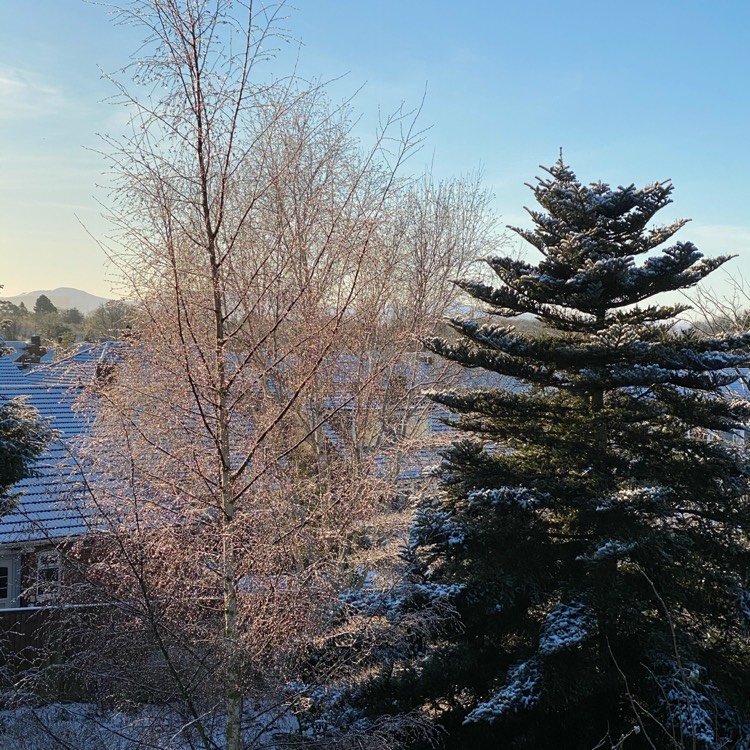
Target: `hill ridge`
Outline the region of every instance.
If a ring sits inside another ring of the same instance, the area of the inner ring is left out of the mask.
[[[51,290],[37,290],[26,292],[11,296],[0,295],[0,299],[9,301],[17,305],[22,302],[31,311],[39,295],[46,295],[58,309],[76,308],[83,313],[90,312],[111,299],[92,294],[83,290],[71,287],[59,287]]]

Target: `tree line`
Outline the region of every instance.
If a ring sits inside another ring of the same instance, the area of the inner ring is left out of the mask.
[[[57,308],[46,295],[41,294],[30,311],[22,301],[18,305],[8,300],[0,300],[0,336],[7,341],[27,340],[33,335],[39,335],[45,345],[66,348],[78,341],[103,341],[120,339],[129,326],[129,304],[121,300],[110,300],[91,311],[85,314],[76,308]]]

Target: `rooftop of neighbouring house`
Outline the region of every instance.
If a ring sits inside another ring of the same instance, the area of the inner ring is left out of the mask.
[[[35,364],[52,362],[55,357],[54,349],[42,346],[41,341],[39,336],[32,336],[29,341],[12,341],[0,339],[0,343],[5,351],[5,356],[18,366],[21,369],[26,369]]]
[[[96,376],[97,368],[111,359],[115,344],[80,344],[62,356],[37,363],[22,362],[24,368],[18,367],[18,342],[4,342],[6,354],[0,355],[0,400],[22,397],[48,421],[57,436],[32,466],[33,474],[15,485],[11,491],[15,501],[15,507],[0,519],[0,545],[5,547],[77,536],[88,531],[87,515],[80,500],[83,487],[83,477],[70,451],[71,440],[86,430],[86,417],[73,406],[83,384]]]

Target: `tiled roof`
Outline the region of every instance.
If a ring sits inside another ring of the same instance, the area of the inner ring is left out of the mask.
[[[16,507],[0,519],[0,545],[12,545],[77,536],[86,532],[88,528],[85,512],[80,501],[80,494],[82,486],[81,477],[63,442],[55,441],[34,466],[34,476],[26,478],[13,487]]]
[[[2,340],[3,346],[11,350],[6,356],[13,362],[14,362],[25,353],[29,342],[23,341],[12,341]],[[43,363],[48,363],[54,361],[54,350],[49,348],[43,356],[42,354],[41,361]]]
[[[114,342],[106,342],[101,344],[82,343],[52,362],[39,364],[25,371],[25,377],[27,381],[46,385],[56,384],[71,387],[77,387],[89,382],[97,373],[97,367],[112,361],[116,357],[118,349],[124,345]]]
[[[6,386],[11,386],[23,382],[23,373],[13,362],[10,356],[0,356],[0,393],[3,393]]]
[[[15,502],[15,508],[0,518],[0,545],[18,545],[79,535],[87,531],[86,512],[81,501],[83,478],[70,452],[71,440],[85,429],[85,418],[72,408],[80,386],[86,377],[94,376],[96,363],[105,353],[103,347],[88,345],[81,347],[69,357],[49,365],[38,365],[24,372],[16,367],[9,356],[0,356],[0,400],[22,397],[39,411],[56,433],[56,437],[32,466],[33,475],[16,484],[10,492]]]

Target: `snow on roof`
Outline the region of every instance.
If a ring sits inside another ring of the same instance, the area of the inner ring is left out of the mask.
[[[26,381],[49,385],[55,384],[69,387],[77,387],[89,382],[96,376],[98,367],[112,362],[116,359],[118,350],[125,345],[117,342],[106,342],[99,344],[81,343],[51,362],[37,365],[25,373]]]
[[[21,371],[13,362],[10,356],[0,356],[0,393],[3,393],[6,385],[13,385],[22,382],[23,373]]]
[[[11,350],[7,356],[11,362],[14,362],[26,352],[29,342],[25,341],[9,341],[0,339],[3,346],[8,348]],[[53,362],[55,356],[54,349],[50,348],[40,357],[40,362],[45,363]]]
[[[84,510],[81,498],[82,478],[78,469],[62,442],[56,441],[34,465],[34,476],[26,478],[13,487],[12,494],[15,499],[15,507],[0,519],[0,545],[4,546],[67,538],[84,534],[88,529],[87,517],[91,512]]]
[[[91,512],[85,510],[82,500],[83,477],[70,451],[70,441],[86,429],[85,417],[74,410],[73,406],[81,384],[96,374],[96,365],[107,353],[107,346],[85,345],[53,364],[36,366],[30,370],[22,371],[12,362],[12,356],[0,356],[0,399],[7,400],[21,396],[40,413],[56,433],[56,437],[31,467],[33,475],[14,485],[8,493],[14,500],[14,507],[0,519],[0,546],[12,546],[49,540],[57,540],[83,534],[88,530],[87,517]]]

